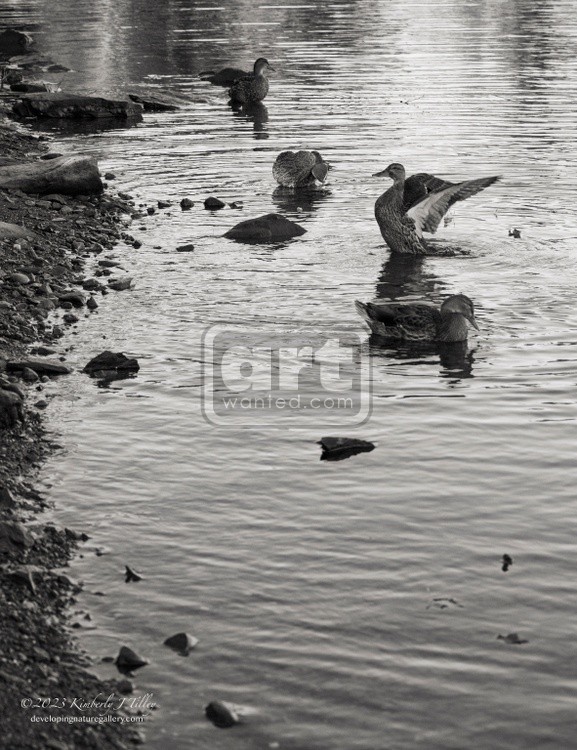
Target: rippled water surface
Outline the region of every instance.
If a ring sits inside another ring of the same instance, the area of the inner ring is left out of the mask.
[[[574,257],[577,239],[575,126],[577,15],[572,0],[275,3],[231,2],[37,2],[1,4],[0,19],[27,22],[44,52],[75,70],[61,78],[63,88],[116,94],[148,85],[186,95],[191,102],[176,113],[146,115],[139,127],[84,134],[65,145],[98,155],[103,169],[117,173],[116,185],[147,206],[168,198],[176,205],[131,226],[142,248],[117,247],[116,254],[136,280],[136,290],[103,297],[99,310],[66,339],[75,367],[106,347],[138,356],[139,376],[102,389],[79,372],[60,383],[49,411],[64,448],[45,471],[59,521],[89,532],[91,539],[72,571],[87,583],[81,606],[90,608],[96,625],[81,641],[96,656],[114,654],[122,641],[152,660],[137,676],[138,689],[153,693],[161,707],[147,727],[151,747],[322,750],[399,750],[567,748],[575,746],[577,579],[575,441],[577,357]],[[352,302],[376,297],[438,301],[460,290],[474,299],[481,331],[471,333],[467,349],[457,355],[369,346],[374,411],[366,424],[343,434],[373,440],[377,449],[340,462],[320,462],[317,441],[325,432],[296,415],[286,427],[252,425],[242,413],[215,427],[201,416],[201,335],[214,322],[284,335],[347,332],[368,339]],[[389,184],[371,176],[392,161],[455,180],[500,173],[503,181],[453,208],[436,241],[469,249],[469,257],[427,259],[406,265],[390,258],[373,217],[373,201]],[[231,64],[247,68],[262,53],[276,67],[265,106],[251,118],[231,112],[223,90],[198,80],[199,71]],[[316,147],[333,165],[325,188],[307,199],[276,193],[270,167],[279,150]],[[300,222],[308,233],[283,245],[242,246],[221,237],[234,223],[274,210]],[[207,722],[201,708],[214,697],[246,706],[247,723],[226,733]],[[187,659],[174,656],[161,642],[178,629],[193,632],[201,643]],[[245,203],[242,210],[204,211],[201,202],[209,195]],[[125,585],[122,567],[128,563],[146,577],[139,585]],[[515,647],[496,638],[513,631],[530,642]],[[515,560],[507,574],[499,566],[504,552]],[[186,195],[197,203],[182,213],[177,203]],[[191,242],[194,253],[175,253],[175,246]]]

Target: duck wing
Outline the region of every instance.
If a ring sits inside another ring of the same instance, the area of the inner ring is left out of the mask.
[[[440,313],[435,307],[421,303],[363,303],[356,301],[355,305],[358,312],[368,324],[374,333],[386,337],[408,339],[434,339],[437,332],[437,326],[440,319]]]
[[[454,185],[454,183],[449,182],[428,173],[418,173],[408,178],[404,183],[403,200],[403,204],[406,211],[428,196],[430,193],[439,191]]]
[[[302,150],[297,152],[286,151],[279,154],[273,166],[273,175],[277,181],[282,185],[290,187],[309,180],[315,168],[323,165],[317,164],[315,156],[309,151]]]
[[[498,180],[498,176],[488,177],[465,181],[455,184],[448,183],[448,186],[429,193],[422,199],[408,210],[406,215],[414,220],[418,237],[422,236],[423,231],[434,233],[446,212],[455,202],[463,200],[474,195]]]

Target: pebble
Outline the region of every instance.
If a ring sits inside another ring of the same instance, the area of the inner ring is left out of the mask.
[[[241,722],[238,714],[232,706],[222,701],[211,701],[205,708],[205,715],[214,725],[220,728],[229,728]]]
[[[110,172],[106,172],[104,175],[104,179],[107,180],[112,180],[116,179],[116,175],[114,173]]]
[[[25,285],[29,284],[31,280],[26,274],[16,272],[8,275],[8,280],[16,284]]]
[[[92,295],[87,301],[86,305],[88,309],[93,310],[97,309],[98,308],[98,304],[94,297]]]
[[[63,316],[63,320],[69,325],[76,323],[77,323],[79,319],[78,316],[72,313],[68,313]]]
[[[190,252],[194,251],[194,245],[192,244],[187,244],[179,246],[176,249],[177,252]]]
[[[187,198],[183,198],[180,202],[181,209],[183,210],[187,210],[193,207],[194,205],[193,201]]]

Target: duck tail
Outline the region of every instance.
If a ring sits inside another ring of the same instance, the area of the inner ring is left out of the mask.
[[[355,308],[357,312],[365,321],[371,327],[371,318],[367,304],[364,303],[357,300],[354,304],[355,304]]]

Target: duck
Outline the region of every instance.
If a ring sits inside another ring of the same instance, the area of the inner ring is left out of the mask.
[[[230,98],[233,103],[244,105],[262,101],[267,95],[269,88],[269,82],[265,75],[265,71],[274,69],[265,58],[259,58],[255,61],[253,72],[236,80],[231,86],[229,90]]]
[[[283,151],[278,155],[272,168],[273,175],[280,186],[293,188],[310,187],[317,181],[323,183],[330,167],[328,163],[324,161],[319,151],[311,151],[301,150],[297,152]]]
[[[355,302],[356,310],[369,326],[372,332],[380,337],[401,342],[441,342],[450,343],[466,341],[468,334],[468,324],[479,330],[474,314],[474,306],[470,298],[463,294],[454,294],[445,299],[439,309],[427,303],[411,302]]]
[[[375,217],[383,237],[393,252],[417,255],[434,254],[423,239],[423,231],[434,233],[444,215],[455,202],[463,200],[479,192],[499,180],[500,176],[493,176],[453,183],[441,179],[433,175],[425,173],[416,174],[406,179],[404,166],[399,163],[392,163],[384,170],[372,175],[376,177],[387,176],[393,180],[393,185],[378,198],[375,204]]]

